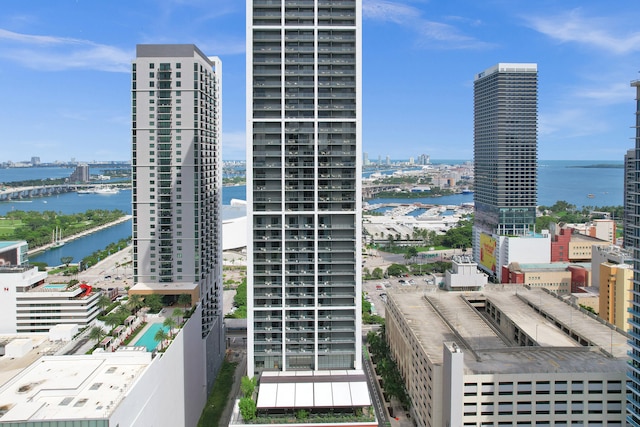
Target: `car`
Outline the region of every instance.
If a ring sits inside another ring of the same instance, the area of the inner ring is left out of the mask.
[[[105,280],[111,279],[112,276],[111,275],[107,275],[105,276],[104,277]]]
[[[116,275],[115,280],[122,280],[122,277],[118,276],[117,277]]]
[[[385,288],[381,285],[376,285],[376,290],[382,290]]]
[[[400,278],[399,283],[403,284],[407,282],[403,279],[401,279]]]

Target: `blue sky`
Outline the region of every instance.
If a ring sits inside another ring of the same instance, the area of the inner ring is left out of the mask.
[[[406,159],[424,153],[435,159],[472,159],[473,146],[473,75],[499,62],[537,62],[539,71],[539,158],[544,159],[620,159],[633,144],[635,94],[628,82],[640,78],[640,9],[636,0],[526,1],[516,0],[363,0],[363,148],[372,160],[389,155],[393,159]],[[68,160],[128,160],[130,156],[130,65],[137,43],[196,43],[207,55],[217,55],[223,60],[223,159],[245,159],[245,0],[28,0],[3,0],[0,18],[0,78],[2,82],[3,112],[0,122],[0,161],[20,161],[39,155],[43,161]]]

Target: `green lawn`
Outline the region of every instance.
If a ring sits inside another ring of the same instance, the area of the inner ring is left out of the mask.
[[[237,362],[229,362],[225,360],[223,363],[205,407],[198,423],[198,427],[220,426],[220,418],[227,402],[233,383],[235,370],[237,365]]]
[[[15,229],[23,225],[22,221],[18,220],[0,219],[0,237],[8,236],[12,235]]]

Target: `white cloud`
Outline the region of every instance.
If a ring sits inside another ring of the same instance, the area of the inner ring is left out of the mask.
[[[412,6],[388,0],[364,0],[363,5],[363,17],[367,19],[392,23],[410,28],[420,36],[417,42],[418,47],[433,48],[460,49],[474,49],[491,47],[491,44],[478,40],[473,37],[464,34],[457,28],[449,24],[429,20],[424,18],[420,9]],[[457,20],[463,22],[463,18],[458,17]]]
[[[557,111],[554,111],[539,115],[539,136],[543,139],[562,139],[591,136],[605,132],[609,130],[610,126],[593,110],[577,108],[569,108]]]
[[[72,69],[88,69],[112,72],[130,72],[130,61],[134,56],[134,52],[125,50],[112,46],[95,43],[90,41],[72,38],[43,35],[32,35],[13,32],[0,28],[0,41],[5,41],[0,49],[0,57],[19,63],[26,67],[35,69],[56,71]]]
[[[623,30],[624,25],[614,19],[584,17],[580,9],[574,9],[566,13],[554,16],[541,16],[525,18],[531,28],[562,43],[572,42],[594,47],[598,49],[617,54],[625,54],[640,51],[640,32]]]
[[[611,104],[627,102],[633,97],[628,83],[613,83],[606,86],[600,85],[590,88],[582,89],[575,92],[575,96],[590,99],[601,104]]]

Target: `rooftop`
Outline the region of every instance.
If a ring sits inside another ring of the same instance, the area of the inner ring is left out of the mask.
[[[16,245],[22,244],[26,244],[26,242],[24,241],[0,241],[0,250],[2,250],[2,249]]]
[[[21,372],[0,388],[0,422],[49,420],[62,419],[72,420],[81,419],[101,419],[108,418],[110,414],[124,397],[128,389],[138,378],[151,362],[151,354],[144,351],[119,351],[114,353],[100,353],[92,355],[70,356],[45,356]]]
[[[263,372],[261,377],[257,405],[257,409],[292,408],[309,408],[366,407],[372,405],[365,376],[363,370],[334,370],[327,371]]]
[[[565,271],[571,266],[576,266],[591,270],[591,263],[581,263],[559,262],[553,262],[551,263],[519,263],[519,271]]]
[[[622,371],[626,370],[627,348],[627,337],[616,329],[573,307],[553,295],[538,289],[529,290],[521,286],[496,285],[479,292],[450,292],[436,291],[424,293],[413,289],[400,289],[388,292],[389,304],[394,304],[403,315],[425,352],[434,363],[442,363],[443,342],[454,342],[467,353],[465,360],[465,368],[468,373],[505,373]],[[537,345],[522,347],[503,334],[483,313],[488,303],[501,312],[501,318],[512,322]]]

